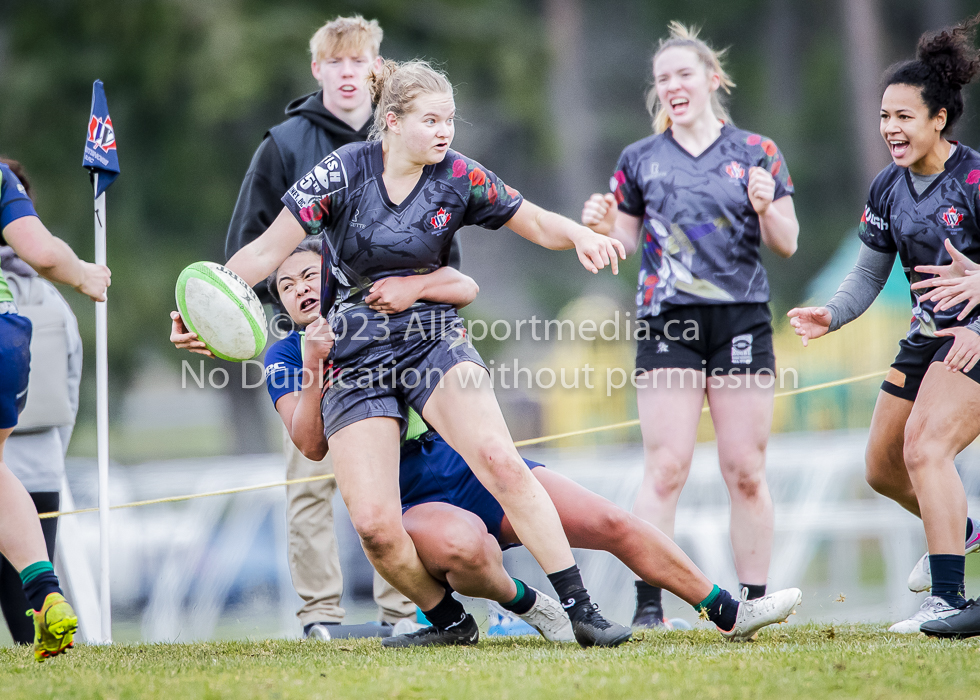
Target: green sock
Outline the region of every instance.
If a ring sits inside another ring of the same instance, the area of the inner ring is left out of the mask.
[[[54,572],[54,567],[48,560],[41,560],[27,566],[19,574],[23,585],[29,583],[40,575],[46,572]]]

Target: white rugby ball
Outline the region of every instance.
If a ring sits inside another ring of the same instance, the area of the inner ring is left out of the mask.
[[[188,266],[181,272],[176,285],[176,301],[185,326],[199,338],[216,357],[232,361],[244,361],[255,357],[264,349],[267,337],[267,327],[265,311],[253,289],[230,269],[212,262],[197,262]]]

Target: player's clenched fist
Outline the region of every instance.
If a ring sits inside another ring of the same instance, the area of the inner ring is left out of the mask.
[[[335,336],[326,318],[320,317],[308,326],[305,331],[304,360],[308,366],[318,369],[322,362],[326,361],[334,345]]]
[[[594,194],[585,202],[582,213],[582,223],[597,233],[608,236],[612,230],[615,223],[617,208],[615,197],[608,193],[604,195]]]
[[[749,176],[747,189],[750,202],[757,214],[764,214],[773,200],[775,192],[775,181],[771,174],[766,169],[756,166],[749,168]]]

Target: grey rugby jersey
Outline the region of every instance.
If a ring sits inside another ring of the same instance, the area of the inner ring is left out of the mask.
[[[703,304],[768,302],[770,286],[759,255],[760,238],[759,219],[746,194],[750,166],[765,167],[775,178],[774,201],[795,192],[782,154],[772,140],[725,124],[718,139],[696,157],[675,142],[670,129],[631,144],[622,153],[610,185],[622,212],[642,218],[642,256],[637,295],[638,317],[657,316],[663,307]]]
[[[426,166],[416,188],[398,205],[391,203],[381,176],[384,170],[381,142],[347,144],[329,155],[287,192],[282,201],[310,235],[325,233],[321,313],[332,318],[356,308],[373,325],[388,322],[362,304],[363,293],[377,280],[391,276],[402,276],[430,272],[447,264],[452,238],[463,225],[476,225],[494,230],[512,218],[523,200],[521,195],[477,162],[449,149],[441,163]],[[417,312],[454,311],[450,305],[421,302],[414,307]],[[395,329],[385,326],[383,333],[393,333]],[[373,335],[369,327],[362,335]]]
[[[859,233],[862,242],[872,249],[885,253],[897,253],[910,284],[923,278],[913,267],[920,265],[946,265],[952,261],[943,244],[946,238],[972,261],[980,262],[980,226],[978,222],[980,175],[980,154],[960,143],[947,160],[942,173],[920,194],[916,193],[908,169],[891,164],[879,173],[871,185],[869,198],[861,219]],[[913,318],[908,336],[910,342],[934,337],[937,329],[966,325],[980,314],[980,310],[974,311],[969,318],[959,322],[956,318],[964,304],[936,313],[932,301],[920,302],[917,292],[911,292]]]

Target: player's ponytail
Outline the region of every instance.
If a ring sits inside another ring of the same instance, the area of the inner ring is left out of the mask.
[[[372,73],[368,80],[368,86],[372,101],[376,105],[374,121],[369,136],[369,140],[380,140],[388,129],[386,117],[390,113],[400,118],[410,111],[413,101],[422,94],[443,93],[453,94],[454,90],[446,75],[433,68],[425,61],[419,59],[401,63],[390,60],[384,60],[381,66]]]
[[[677,21],[672,21],[669,25],[669,37],[660,41],[652,61],[654,65],[659,56],[667,49],[677,47],[687,48],[695,52],[709,74],[716,73],[720,78],[720,89],[711,94],[712,111],[717,118],[727,123],[732,122],[727,108],[720,94],[721,89],[728,95],[736,85],[721,64],[726,50],[715,50],[698,37],[699,28],[689,27]],[[664,105],[660,104],[655,83],[649,87],[646,97],[647,109],[653,119],[653,133],[662,133],[670,127],[672,122]]]
[[[942,108],[947,112],[946,124],[943,129],[943,135],[959,120],[964,110],[962,88],[973,80],[980,72],[980,54],[974,44],[976,28],[980,20],[979,14],[954,27],[945,29],[937,33],[924,34],[918,42],[916,59],[895,65],[887,71],[883,88],[896,83],[920,88],[922,99],[929,111],[930,118],[935,117]]]

